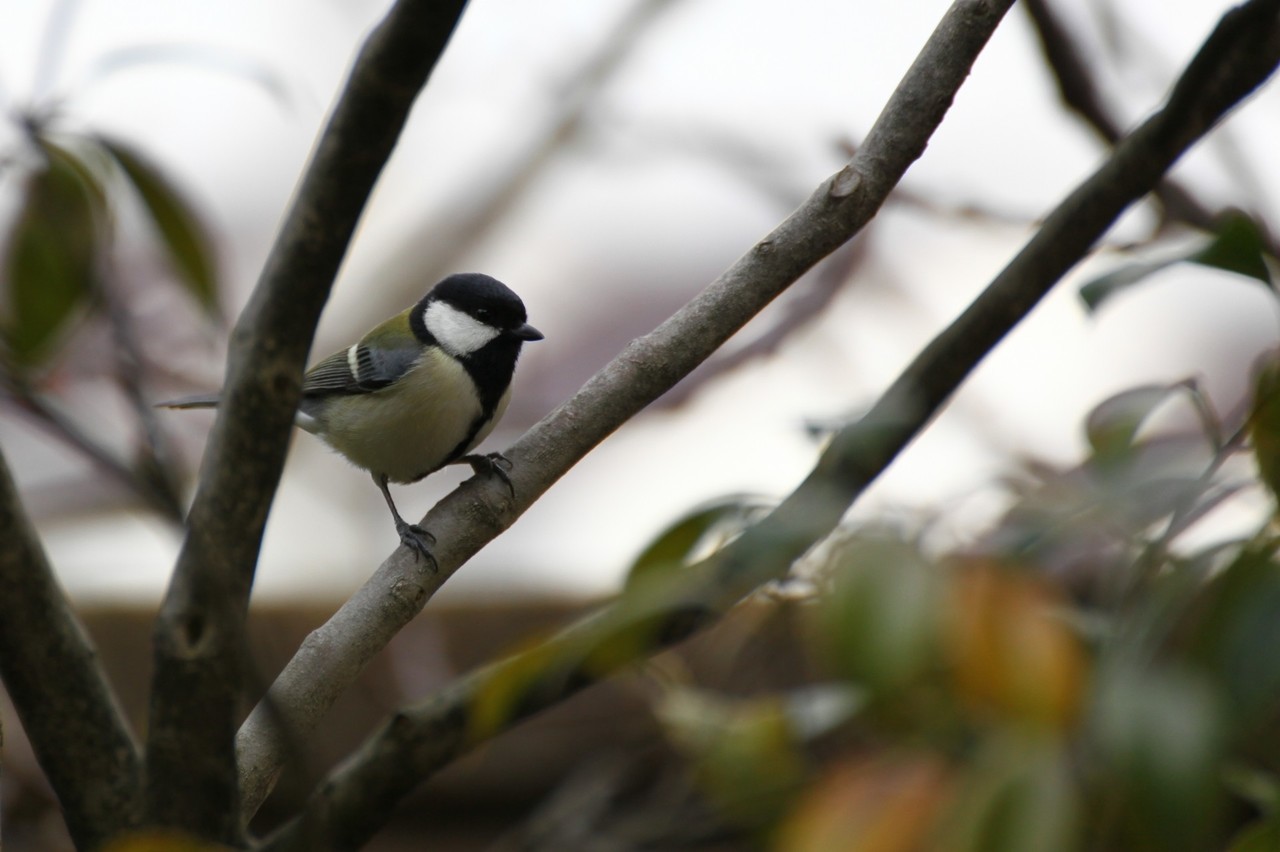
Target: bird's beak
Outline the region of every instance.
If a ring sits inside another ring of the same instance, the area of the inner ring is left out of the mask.
[[[520,326],[511,330],[509,334],[523,341],[535,341],[543,339],[544,335],[535,328],[527,323],[525,323]]]

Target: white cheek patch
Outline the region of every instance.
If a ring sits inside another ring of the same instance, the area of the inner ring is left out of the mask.
[[[499,335],[498,330],[443,302],[430,302],[424,312],[423,317],[425,327],[443,349],[455,357],[467,355],[480,349]]]

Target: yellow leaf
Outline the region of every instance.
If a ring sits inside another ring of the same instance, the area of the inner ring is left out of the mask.
[[[906,757],[862,759],[836,766],[811,786],[784,822],[772,847],[780,852],[920,852],[931,847],[927,844],[938,820],[952,797],[953,785],[949,768],[935,757]]]
[[[959,567],[955,575],[949,614],[946,645],[956,689],[963,701],[980,716],[995,714],[1058,731],[1068,727],[1079,717],[1088,665],[1078,638],[1055,613],[1061,608],[1052,588],[1038,578],[1002,569],[986,562]]]

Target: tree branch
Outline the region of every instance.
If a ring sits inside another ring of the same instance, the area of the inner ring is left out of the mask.
[[[142,812],[141,753],[98,662],[96,650],[67,602],[31,524],[24,513],[4,456],[0,454],[0,588],[4,588],[4,612],[0,620],[0,672],[43,770],[60,801],[70,835],[79,848],[96,848],[139,822]]]
[[[1023,5],[1034,25],[1045,59],[1058,86],[1060,97],[1067,108],[1074,112],[1109,145],[1114,146],[1124,134],[1119,121],[1113,116],[1100,91],[1089,64],[1082,55],[1081,47],[1070,31],[1054,12],[1048,0],[1025,0]],[[1167,219],[1177,220],[1203,230],[1213,230],[1221,218],[1223,211],[1214,211],[1207,207],[1177,181],[1166,177],[1154,190]],[[1267,234],[1268,249],[1273,255],[1280,252],[1280,244]]]
[[[0,382],[18,410],[47,429],[51,436],[63,442],[67,447],[89,459],[97,468],[111,476],[161,516],[175,523],[181,521],[181,511],[174,497],[143,471],[132,469],[111,451],[84,432],[77,423],[40,395],[35,389],[11,376],[0,376]]]
[[[426,233],[413,235],[412,254],[423,259],[405,271],[418,279],[434,281],[455,270],[459,261],[514,208],[568,145],[581,135],[585,120],[601,94],[630,59],[646,34],[678,0],[636,0],[568,79],[572,80],[549,118],[540,126],[533,127],[518,154],[506,163],[490,169],[485,186],[469,185],[441,206],[449,215],[435,217]],[[400,253],[393,253],[393,261],[398,268],[404,263]]]
[[[748,344],[728,354],[718,353],[701,364],[656,402],[655,406],[674,408],[685,404],[704,386],[719,377],[739,369],[751,362],[773,355],[798,331],[816,320],[854,278],[857,268],[867,258],[867,243],[865,238],[851,240],[825,259],[811,275],[806,290],[794,293],[791,301],[774,325]]]
[[[568,401],[534,427],[509,451],[516,499],[492,481],[469,480],[430,511],[424,522],[437,536],[438,573],[432,573],[403,551],[395,552],[332,618],[310,635],[243,726],[237,740],[247,814],[253,812],[269,790],[293,742],[305,737],[367,662],[403,627],[461,564],[509,525],[588,451],[696,367],[809,268],[849,239],[872,217],[911,163],[920,156],[977,56],[1013,0],[959,0],[949,9],[850,164],[822,185],[795,213],[657,330],[633,342]]]
[[[967,375],[1093,245],[1126,208],[1155,187],[1165,171],[1231,107],[1264,81],[1280,61],[1280,0],[1254,0],[1227,13],[1179,80],[1165,107],[1119,144],[1105,164],[1060,204],[1029,243],[958,318],[921,352],[866,416],[838,433],[809,477],[775,511],[713,557],[683,572],[675,582],[638,590],[531,651],[478,671],[417,706],[401,711],[321,786],[298,819],[277,833],[266,846],[268,850],[349,848],[371,835],[399,799],[424,778],[497,730],[477,726],[477,704],[486,693],[503,692],[504,723],[541,710],[626,665],[691,634],[763,583],[785,575],[792,562],[834,529],[851,503],[936,414]],[[540,426],[518,444],[525,462],[514,470],[531,479],[530,444],[544,435]],[[633,352],[634,363],[645,361],[649,353]]]
[[[233,741],[243,680],[244,618],[263,529],[283,464],[305,361],[321,309],[368,196],[399,135],[414,100],[446,46],[465,1],[399,0],[365,42],[320,141],[252,296],[232,335],[226,385],[203,462],[200,485],[188,517],[188,531],[155,629],[155,667],[147,754],[147,797],[151,822],[179,827],[199,836],[234,843],[241,833]]]

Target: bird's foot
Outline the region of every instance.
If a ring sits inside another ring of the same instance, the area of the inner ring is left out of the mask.
[[[514,486],[507,472],[513,467],[512,462],[499,452],[493,452],[486,454],[471,454],[460,457],[456,462],[469,464],[476,475],[488,475],[495,476],[504,482],[513,498],[516,496]]]
[[[433,573],[438,572],[438,564],[430,549],[436,542],[436,537],[420,526],[397,519],[396,528],[402,544],[414,554],[415,559],[424,558]]]

